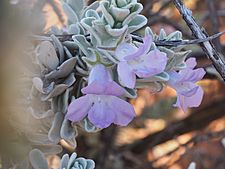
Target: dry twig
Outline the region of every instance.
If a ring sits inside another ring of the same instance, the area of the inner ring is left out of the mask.
[[[208,37],[206,33],[206,32],[203,31],[196,22],[193,16],[192,15],[192,11],[187,8],[184,4],[182,0],[173,0],[173,2],[176,7],[179,11],[186,23],[191,30],[194,36],[199,39],[204,39]],[[225,82],[225,64],[222,58],[220,53],[215,49],[214,45],[210,41],[206,41],[201,44],[201,46],[204,51],[212,62],[214,66]]]

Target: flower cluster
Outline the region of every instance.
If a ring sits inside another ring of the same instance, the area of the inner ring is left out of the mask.
[[[34,47],[35,51],[30,58],[29,73],[25,73],[30,83],[29,97],[25,99],[29,114],[44,123],[42,133],[30,132],[33,136],[33,138],[37,138],[35,134],[42,134],[42,139],[39,139],[39,143],[44,145],[49,143],[57,145],[62,138],[76,148],[77,125],[89,132],[95,132],[114,124],[121,126],[126,126],[132,121],[136,114],[132,105],[128,102],[129,98],[135,98],[137,89],[152,86],[159,88],[158,92],[167,85],[175,89],[177,93],[177,101],[175,105],[185,111],[190,107],[196,107],[200,105],[203,97],[203,89],[195,83],[202,79],[206,72],[202,68],[194,69],[197,61],[193,58],[186,58],[190,52],[179,47],[157,46],[155,41],[161,41],[182,40],[182,36],[181,32],[177,31],[167,35],[164,30],[161,30],[159,35],[154,34],[149,27],[144,28],[148,20],[141,13],[143,6],[136,0],[108,0],[96,1],[88,7],[83,0],[66,0],[61,3],[68,20],[67,25],[61,29],[54,27],[48,33],[52,35]],[[68,156],[64,157],[63,168],[77,168],[90,169],[94,168],[93,162],[78,158],[73,154],[70,160]],[[138,29],[143,29],[145,33],[139,34]],[[53,34],[61,35],[58,37]]]
[[[83,88],[81,91],[85,95],[73,101],[69,106],[66,118],[74,122],[80,121],[87,116],[91,123],[92,123],[99,128],[105,128],[113,123],[118,125],[125,126],[132,120],[135,115],[135,113],[131,105],[118,97],[124,95],[124,90],[121,86],[133,89],[135,88],[136,80],[137,78],[141,79],[150,78],[158,75],[161,73],[166,73],[169,77],[166,83],[172,87],[177,91],[177,102],[174,106],[182,108],[183,112],[189,107],[196,107],[200,105],[203,95],[203,91],[201,87],[195,84],[199,80],[203,78],[205,71],[201,68],[193,70],[196,65],[196,62],[194,58],[189,58],[185,63],[186,67],[178,71],[176,70],[166,70],[168,59],[166,52],[161,52],[158,48],[154,47],[154,43],[152,41],[152,37],[150,35],[143,37],[143,43],[138,45],[138,47],[131,43],[124,42],[118,45],[115,51],[115,55],[119,61],[117,65],[116,64],[118,77],[120,85],[113,81],[112,77],[108,69],[100,63],[93,66],[91,69],[88,80],[88,86]]]
[[[135,114],[133,107],[128,103],[118,97],[124,94],[124,89],[115,82],[113,81],[109,71],[101,64],[96,64],[92,69],[89,76],[88,82],[88,86],[83,88],[82,93],[86,95],[79,98],[72,102],[68,108],[68,112],[66,116],[69,120],[76,122],[82,120],[87,114],[89,119],[97,128],[106,128],[112,123],[123,126],[125,126],[134,118]]]

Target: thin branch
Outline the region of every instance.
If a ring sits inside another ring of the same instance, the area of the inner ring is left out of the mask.
[[[201,43],[209,41],[219,37],[225,34],[225,29],[224,31],[216,34],[209,37],[204,38],[200,39],[190,40],[171,40],[173,41],[159,40],[153,42],[158,46],[165,46],[174,47],[184,45],[189,45]],[[39,35],[33,35],[29,37],[33,38],[34,40],[41,41],[52,41],[52,40],[49,36],[51,35],[43,35],[45,36]],[[68,40],[72,40],[72,36],[74,35],[56,35],[54,36],[58,37],[61,42],[68,41]],[[139,42],[143,42],[142,38],[136,35],[132,35],[133,40],[135,40]],[[89,36],[90,35],[85,36],[88,38]]]
[[[193,34],[196,38],[202,39],[207,38],[207,36],[206,32],[202,31],[198,24],[196,22],[193,16],[192,15],[192,11],[187,8],[184,4],[182,0],[173,0],[173,2],[180,13],[188,26],[191,30]],[[213,44],[209,41],[208,41],[201,43],[201,46],[204,51],[212,62],[214,66],[225,82],[225,64],[220,54],[215,48]]]
[[[142,139],[135,142],[131,144],[120,147],[119,149],[124,151],[129,150],[133,152],[134,153],[143,153],[157,145],[164,143],[172,139],[174,139],[174,137],[179,136],[192,131],[198,130],[203,128],[209,124],[213,121],[222,117],[225,116],[224,108],[225,108],[224,104],[223,104],[225,100],[224,99],[221,101],[212,103],[208,106],[197,112],[192,113],[191,115],[182,120],[174,122],[170,124],[163,130],[149,135]]]
[[[180,143],[178,147],[162,156],[158,158],[153,160],[153,161],[150,162],[153,163],[157,161],[166,156],[170,156],[171,155],[177,151],[181,148],[184,147],[184,148],[188,148],[189,145],[192,144],[196,145],[197,144],[202,142],[211,140],[220,138],[225,136],[225,130],[219,130],[221,131],[213,132],[209,132],[199,135],[197,135],[193,137],[188,141],[185,143],[181,144]]]
[[[211,0],[206,0],[207,5],[210,13],[209,17],[210,17],[212,32],[214,34],[218,33],[219,31],[219,27],[220,25],[218,17],[216,11],[217,13],[215,2]],[[215,45],[218,51],[220,52],[222,51],[221,48],[220,40],[218,39],[214,39],[213,42]]]
[[[168,41],[164,40],[154,41],[154,43],[158,46],[169,46],[173,47],[174,46],[189,45],[201,43],[205,42],[210,41],[219,37],[225,34],[225,29],[224,31],[216,34],[209,37],[204,38],[200,39],[188,40],[184,40]],[[142,42],[142,39],[140,37],[133,35],[133,37],[134,39],[140,41],[138,42]]]

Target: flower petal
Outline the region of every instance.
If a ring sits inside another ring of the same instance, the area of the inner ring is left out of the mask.
[[[195,94],[197,91],[199,87],[199,86],[191,82],[182,82],[184,83],[179,83],[174,86],[174,87],[179,94],[184,96],[189,97]]]
[[[105,66],[101,64],[98,64],[93,67],[92,68],[88,79],[88,83],[90,84],[95,81],[101,82],[103,83],[108,81],[112,81],[112,79],[109,72]]]
[[[114,112],[110,109],[109,108],[106,102],[107,102],[106,98],[104,98],[99,101],[95,102],[93,106],[88,113],[88,118],[96,127],[101,128],[106,128],[114,121],[115,117],[115,116]]]
[[[192,69],[197,65],[196,58],[190,57],[192,58],[187,59],[185,62],[187,66],[187,67]]]
[[[90,100],[89,95],[85,95],[87,96],[83,96],[77,99],[70,103],[70,104],[68,108],[67,114],[66,114],[65,118],[71,121],[76,122],[82,120],[87,114],[90,109],[91,109],[92,103]]]
[[[128,64],[125,62],[120,62],[117,67],[117,70],[119,78],[120,83],[124,86],[130,88],[134,88],[135,86],[136,81],[136,77],[134,73],[130,68]]]
[[[186,109],[189,107],[198,107],[200,105],[203,98],[203,93],[204,95],[203,89],[200,87],[199,87],[195,94],[189,97],[188,97],[182,95],[178,95],[176,104],[173,106],[182,108],[183,111],[186,112]]]
[[[145,57],[144,55],[143,61],[138,67],[135,71],[135,72],[137,75],[138,76],[144,78],[152,76],[160,73],[164,71],[167,63],[167,58],[166,54],[167,53],[161,52],[157,49],[150,51]]]
[[[193,70],[189,68],[187,68],[185,69],[180,71],[179,73],[181,78],[180,77],[180,81],[190,81],[194,83],[200,80],[204,77],[205,73],[206,73],[203,68],[200,68]]]
[[[138,50],[137,47],[136,47],[132,44],[126,43],[122,43],[116,48],[115,55],[116,56],[118,60],[122,61],[126,61],[124,59],[125,56],[130,55],[134,53]]]
[[[108,82],[107,81],[103,83],[102,81],[101,83],[99,82],[95,81],[93,82],[86,87],[85,87],[81,89],[82,93],[87,94],[93,94],[102,95],[106,95],[121,96],[125,92],[123,88],[115,82],[114,81]]]
[[[149,34],[149,36],[147,36],[144,38],[143,39],[143,44],[141,45],[140,46],[137,51],[131,54],[126,55],[124,58],[126,60],[131,60],[141,56],[142,55],[146,54],[150,49],[150,48],[152,44],[152,38]]]
[[[110,109],[114,111],[115,113],[115,117],[114,124],[116,124],[122,126],[127,126],[132,120],[135,116],[136,116],[135,111],[132,105],[125,101],[119,98],[112,96],[111,99]]]

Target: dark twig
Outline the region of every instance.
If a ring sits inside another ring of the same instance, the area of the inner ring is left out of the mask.
[[[222,117],[225,115],[224,108],[225,108],[224,104],[223,104],[225,100],[223,99],[222,101],[215,103],[215,102],[206,107],[200,111],[197,112],[192,114],[186,118],[182,120],[175,122],[174,122],[169,125],[163,130],[159,132],[150,135],[129,145],[124,146],[119,148],[125,151],[130,150],[134,153],[140,153],[145,152],[149,149],[153,148],[155,146],[166,142],[172,139],[177,136],[196,130],[203,128],[213,121]]]
[[[223,36],[221,35],[225,34],[225,29],[224,31],[216,34],[209,37],[206,37],[202,39],[188,40],[176,40],[170,41],[162,40],[154,41],[154,43],[158,46],[169,46],[171,47],[183,45],[188,45],[201,43],[209,41],[219,37],[219,36]],[[31,38],[38,41],[52,41],[52,40],[49,36],[51,35],[43,35],[45,36],[37,35],[32,35]],[[56,35],[54,36],[58,37],[61,42],[68,41],[68,40],[72,40],[72,36],[74,35]],[[134,35],[132,35],[133,40],[135,40],[139,42],[142,42],[142,38],[138,36]],[[87,36],[88,38],[88,35]]]
[[[173,2],[180,13],[188,26],[191,30],[193,34],[196,38],[203,39],[207,37],[207,34],[203,31],[201,29],[197,23],[192,15],[192,11],[187,8],[184,4],[182,0],[173,0]],[[210,59],[212,62],[214,66],[219,73],[225,82],[225,64],[219,53],[215,48],[213,44],[209,41],[208,41],[201,43],[201,46],[204,51]]]
[[[210,132],[199,135],[197,135],[193,137],[188,141],[185,143],[181,144],[180,143],[178,147],[162,156],[158,158],[153,161],[150,162],[153,163],[157,161],[166,156],[167,156],[171,155],[177,151],[181,148],[184,147],[184,148],[188,148],[189,145],[192,144],[196,145],[197,144],[202,142],[211,140],[213,139],[217,139],[225,136],[225,130],[220,130],[222,131],[214,132]]]
[[[188,45],[201,43],[213,40],[214,39],[218,38],[218,37],[223,35],[224,33],[225,35],[225,29],[224,31],[216,34],[209,37],[208,37],[201,39],[187,40],[167,41],[166,40],[154,41],[154,43],[158,46],[173,46]],[[138,42],[142,42],[142,39],[140,37],[136,36],[133,35],[133,37],[134,39],[140,41]]]
[[[210,0],[206,0],[207,5],[210,13],[209,18],[210,16],[211,25],[212,29],[212,33],[215,34],[219,32],[219,25],[220,27],[219,20],[217,14],[216,6],[215,5],[215,1]],[[218,39],[214,39],[213,42],[215,45],[218,51],[220,52],[222,51],[221,48],[220,40]]]

